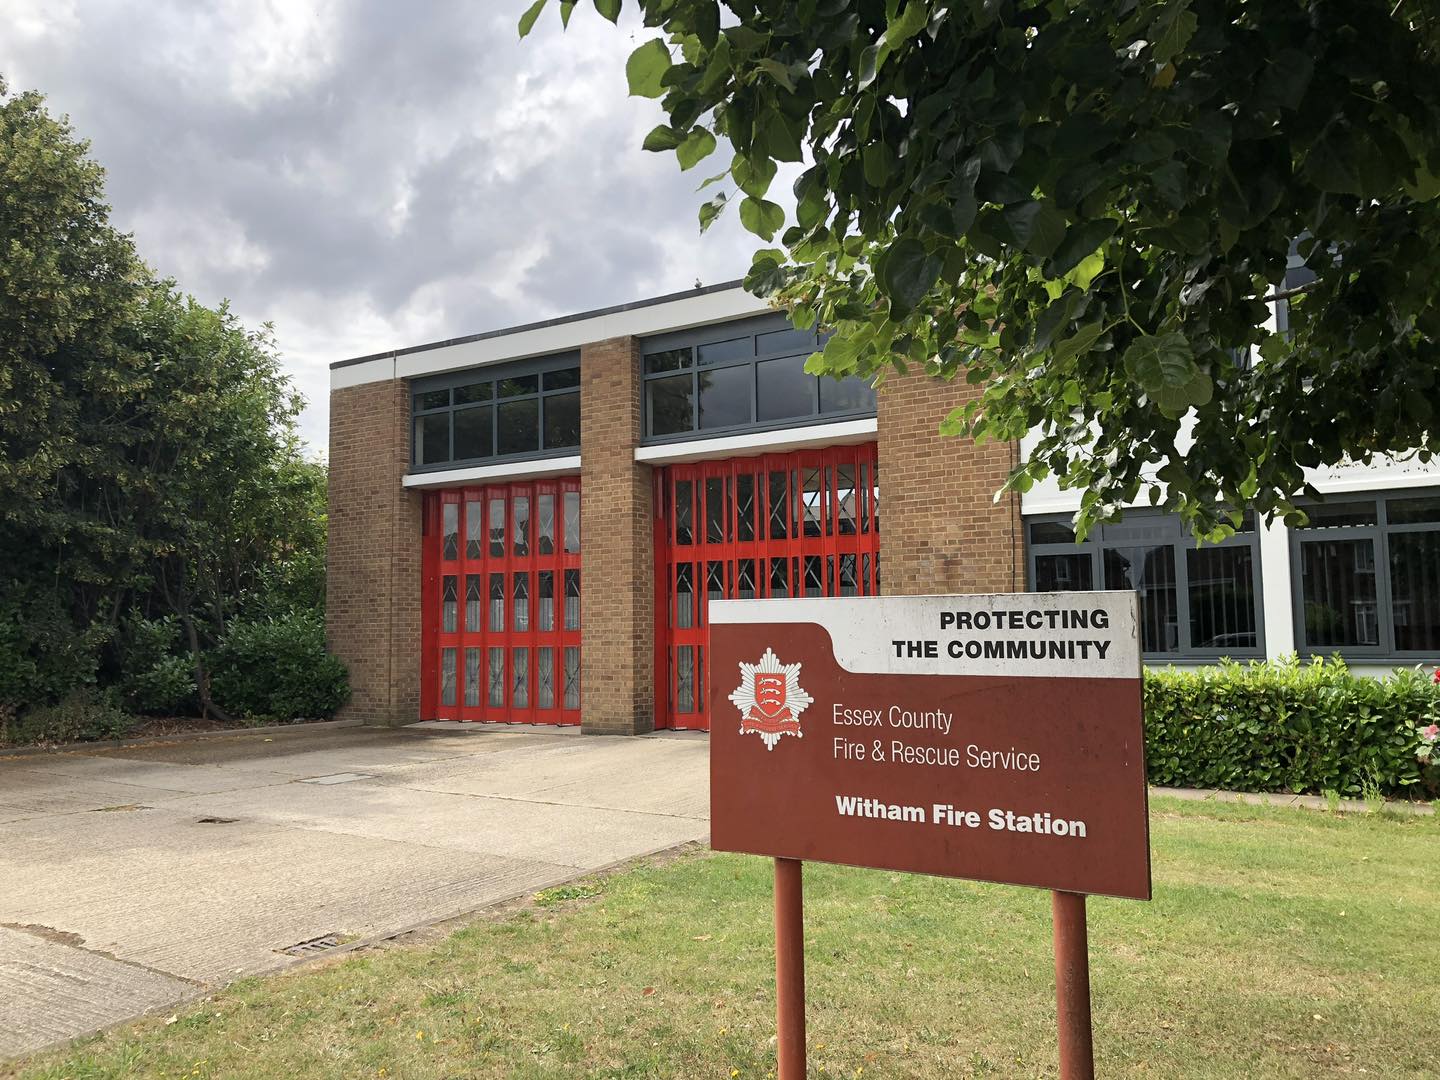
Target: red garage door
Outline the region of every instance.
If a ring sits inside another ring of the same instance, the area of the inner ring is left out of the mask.
[[[656,473],[656,643],[657,727],[708,729],[706,666],[704,651],[708,603],[715,599],[879,595],[879,496],[875,443],[665,467]]]
[[[580,487],[578,479],[488,486],[426,493],[424,509],[421,717],[523,723],[579,724],[580,720]]]

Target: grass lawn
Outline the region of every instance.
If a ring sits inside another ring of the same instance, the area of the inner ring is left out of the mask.
[[[270,978],[246,980],[180,1012],[178,1021],[145,1020],[18,1066],[27,1078],[171,1077],[332,1078],[768,1077],[774,1069],[770,863],[764,859],[694,853],[553,893],[502,917],[482,919],[435,943],[368,950]],[[1092,898],[1089,906],[1098,1072],[1105,1077],[1440,1077],[1436,995],[1440,934],[1440,819],[1354,816],[1158,800],[1152,803],[1155,897],[1151,904]],[[806,873],[811,1076],[831,1077],[1044,1077],[1056,1075],[1049,896],[1039,891],[811,864]]]

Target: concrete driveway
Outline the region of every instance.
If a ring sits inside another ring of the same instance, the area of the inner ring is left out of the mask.
[[[704,737],[677,733],[638,738],[583,736],[574,731],[435,724],[392,730],[328,727],[0,759],[0,1058],[18,1055],[184,1000],[243,975],[283,968],[314,951],[286,952],[318,938],[368,939],[456,916],[620,861],[708,836],[708,750]]]

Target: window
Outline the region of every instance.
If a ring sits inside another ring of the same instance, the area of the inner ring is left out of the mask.
[[[1246,514],[1239,533],[1218,544],[1198,544],[1175,515],[1132,509],[1121,522],[1098,526],[1084,543],[1077,543],[1069,518],[1030,518],[1025,524],[1032,591],[1059,591],[1100,589],[1133,590],[1139,593],[1142,651],[1151,660],[1263,656],[1258,539],[1252,514]]]
[[[577,452],[579,447],[579,355],[571,354],[417,380],[413,389],[413,466],[418,469]]]
[[[1291,530],[1297,648],[1304,652],[1339,652],[1354,657],[1433,657],[1440,649],[1440,493],[1433,490],[1373,496],[1340,495],[1306,508],[1310,524]]]
[[[646,440],[651,441],[786,426],[832,418],[874,416],[876,408],[875,390],[863,379],[849,378],[842,381],[805,374],[804,363],[823,343],[816,331],[798,331],[779,315],[758,318],[649,339],[642,346]]]

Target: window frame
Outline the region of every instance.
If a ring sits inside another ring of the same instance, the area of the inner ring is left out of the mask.
[[[1174,515],[1142,507],[1128,510],[1124,519],[1109,526],[1116,529],[1143,519],[1175,522],[1179,529],[1173,537],[1144,539],[1105,536],[1106,524],[1098,525],[1084,542],[1052,543],[1031,543],[1030,526],[1037,524],[1060,524],[1071,528],[1074,518],[1069,514],[1046,514],[1024,515],[1022,524],[1026,555],[1026,590],[1036,592],[1036,561],[1039,556],[1086,554],[1091,558],[1091,579],[1096,589],[1105,589],[1104,552],[1106,547],[1169,546],[1173,551],[1178,649],[1174,651],[1141,653],[1145,663],[1216,663],[1225,658],[1240,660],[1265,659],[1267,652],[1259,522],[1254,522],[1250,532],[1238,533],[1218,543],[1199,544],[1179,526]],[[1250,548],[1253,574],[1253,614],[1256,630],[1256,646],[1228,649],[1200,649],[1190,643],[1191,612],[1188,551],[1198,548],[1243,548]]]
[[[581,379],[573,386],[545,389],[545,375],[580,368],[580,352],[572,351],[513,362],[464,369],[410,380],[410,473],[437,472],[482,465],[571,456],[580,453],[580,442],[562,447],[544,448],[546,402],[552,398],[583,393]],[[498,450],[500,437],[499,406],[503,403],[537,401],[537,445],[535,450],[468,458],[455,458],[455,414],[482,409],[491,411],[491,450]],[[448,416],[448,452],[445,460],[423,464],[418,461],[417,428],[421,417]],[[459,404],[454,403],[454,388],[487,382],[491,387],[489,399],[480,402]],[[532,392],[502,397],[498,396],[498,384],[506,379],[521,378],[537,375],[537,389]],[[428,409],[419,408],[422,396],[442,390],[449,392],[447,404]]]
[[[765,334],[796,329],[784,314],[772,314],[642,338],[639,352],[642,415],[642,445],[657,445],[787,429],[876,417],[876,407],[822,412],[820,385],[825,376],[807,376],[811,381],[811,412],[773,420],[757,421],[759,402],[757,384],[760,363],[810,355],[823,347],[824,335],[813,331],[814,347],[804,352],[791,347],[760,353],[758,338]],[[749,422],[701,429],[699,376],[702,371],[749,367]],[[692,400],[690,426],[679,432],[654,435],[654,419],[649,385],[652,381],[689,375]],[[750,354],[703,365],[699,364],[700,347],[746,337],[750,338]],[[647,370],[647,360],[655,354],[690,348],[690,363],[686,367],[652,373]]]
[[[1335,655],[1367,662],[1414,661],[1434,661],[1437,650],[1401,650],[1395,647],[1394,599],[1389,537],[1397,533],[1440,532],[1440,522],[1389,523],[1389,502],[1440,497],[1440,485],[1403,489],[1330,493],[1324,500],[1311,500],[1298,504],[1301,509],[1320,505],[1358,502],[1375,504],[1376,522],[1370,525],[1351,525],[1322,528],[1292,527],[1288,529],[1288,552],[1291,570],[1291,613],[1296,650],[1301,655]],[[1374,543],[1378,645],[1313,646],[1307,641],[1304,614],[1304,581],[1301,545],[1307,537],[1342,540],[1371,539]]]

